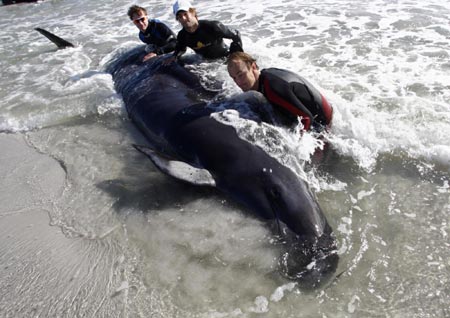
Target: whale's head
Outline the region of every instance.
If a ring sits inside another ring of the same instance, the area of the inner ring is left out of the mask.
[[[231,192],[235,194],[236,199],[244,203],[262,218],[270,220],[277,235],[286,247],[280,260],[280,265],[284,274],[290,278],[297,281],[306,287],[316,287],[327,281],[337,268],[338,260],[336,239],[326,218],[314,195],[304,180],[300,178],[290,169],[280,164],[274,159],[262,160],[254,161],[243,168],[241,172],[235,175],[240,175],[240,180],[233,181],[233,188]]]
[[[320,237],[306,236],[301,237],[295,236],[283,238],[284,250],[279,260],[281,271],[289,279],[297,281],[302,289],[311,289],[316,288],[325,284],[334,276],[338,265],[339,259],[337,252],[337,248],[336,239],[330,227],[327,225],[325,231]]]

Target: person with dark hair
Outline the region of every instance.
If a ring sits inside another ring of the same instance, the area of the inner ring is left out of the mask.
[[[198,19],[196,10],[189,1],[183,0],[177,0],[173,6],[173,12],[178,22],[182,25],[183,29],[178,32],[177,39],[177,44],[172,58],[167,61],[167,63],[172,62],[182,56],[188,47],[192,49],[198,54],[208,59],[213,59],[225,57],[232,52],[243,51],[242,44],[239,32],[229,28],[218,21],[208,20],[200,20]],[[232,40],[230,48],[223,42],[223,38]]]
[[[141,41],[147,44],[146,49],[147,54],[144,57],[143,62],[157,55],[168,53],[174,51],[176,44],[176,35],[169,27],[157,19],[148,20],[147,12],[145,8],[133,4],[128,11],[128,15],[131,20],[139,30],[139,37]]]
[[[331,125],[333,109],[323,95],[310,83],[302,77],[290,71],[276,68],[269,68],[260,70],[254,58],[248,54],[243,52],[235,52],[228,57],[227,66],[229,74],[237,85],[245,92],[251,90],[258,91],[263,94],[270,103],[274,106],[274,110],[278,110],[286,120],[287,123],[295,124],[300,116],[304,130],[310,130],[321,131]]]

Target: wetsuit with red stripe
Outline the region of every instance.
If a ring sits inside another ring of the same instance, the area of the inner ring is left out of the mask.
[[[307,81],[300,76],[289,71],[275,68],[269,68],[261,70],[258,89],[267,99],[272,105],[276,105],[278,110],[285,114],[292,123],[296,122],[297,116],[300,117],[305,130],[313,129],[319,132],[331,124],[332,116],[332,108],[323,95]]]

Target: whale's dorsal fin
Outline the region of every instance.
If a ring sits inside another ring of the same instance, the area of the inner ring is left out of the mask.
[[[52,42],[60,49],[70,47],[75,47],[73,44],[51,33],[50,32],[40,28],[35,28],[36,32],[37,31],[46,37]]]
[[[155,166],[163,172],[173,177],[186,182],[197,185],[206,186],[214,186],[216,185],[215,181],[212,176],[208,170],[194,167],[187,163],[173,158],[149,147],[133,144],[134,147],[140,152],[144,154],[153,162]]]

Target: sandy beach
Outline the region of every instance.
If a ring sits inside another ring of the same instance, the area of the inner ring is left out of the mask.
[[[2,203],[0,207],[0,277],[0,288],[1,292],[0,311],[2,317],[50,317],[54,314],[66,316],[78,315],[83,312],[88,316],[95,316],[90,307],[86,313],[83,308],[90,300],[89,294],[103,290],[107,298],[117,296],[120,292],[108,294],[108,286],[101,284],[108,281],[110,273],[104,268],[110,264],[109,258],[101,254],[102,249],[97,241],[91,241],[84,238],[69,238],[64,235],[59,227],[50,225],[49,210],[53,208],[53,201],[64,189],[65,171],[57,161],[50,157],[39,153],[27,144],[22,134],[0,134],[0,170],[0,199]]]
[[[115,0],[97,1],[44,1],[0,7],[0,215],[0,318],[94,317],[211,318],[421,317],[433,318],[450,317],[450,85],[450,24],[450,2],[436,0],[418,1],[328,1],[262,0],[257,2],[201,0],[193,2],[201,19],[217,20],[241,33],[244,50],[256,58],[260,69],[274,68],[288,69],[310,81],[333,106],[333,128],[323,136],[304,133],[300,139],[296,130],[277,130],[242,119],[250,111],[245,102],[236,107],[237,112],[219,112],[214,115],[237,129],[241,137],[251,141],[304,178],[311,187],[339,242],[337,278],[324,288],[305,291],[283,275],[280,268],[286,250],[273,229],[277,225],[265,222],[216,189],[189,185],[162,173],[142,154],[134,149],[133,144],[146,145],[147,141],[129,118],[125,106],[129,101],[122,94],[108,67],[129,51],[142,46],[137,29],[126,13],[132,3]],[[189,49],[184,56],[198,64],[189,68],[206,88],[217,92],[217,100],[238,99],[241,93],[222,61],[200,60]],[[174,17],[171,3],[157,0],[137,3],[177,33],[182,27]],[[313,163],[309,146],[325,140],[332,155],[326,157],[326,164]],[[76,48],[59,49],[34,28],[42,28],[75,44]],[[140,90],[131,80],[126,86]],[[145,86],[157,85],[150,81]]]

